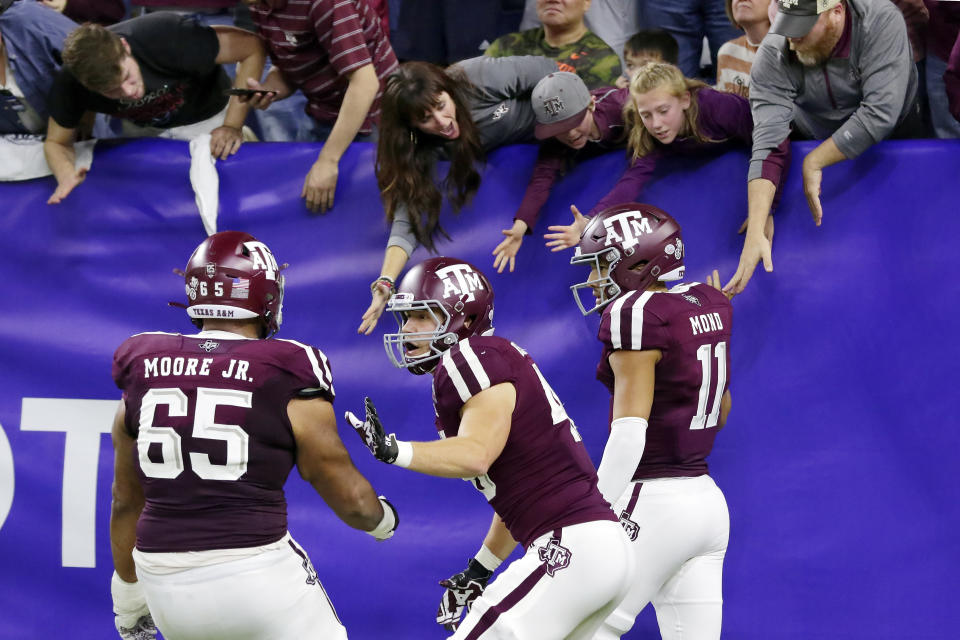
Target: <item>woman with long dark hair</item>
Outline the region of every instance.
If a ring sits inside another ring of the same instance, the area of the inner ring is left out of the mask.
[[[376,172],[388,221],[392,226],[380,275],[371,285],[372,303],[364,314],[358,333],[370,334],[394,289],[394,282],[415,248],[422,245],[433,251],[437,235],[447,236],[439,220],[444,197],[448,198],[455,212],[467,204],[479,188],[481,177],[478,168],[488,151],[502,145],[532,141],[535,121],[529,95],[540,78],[558,69],[555,60],[536,56],[497,58],[480,57],[462,61],[445,69],[426,62],[406,62],[388,78],[382,97]],[[436,174],[436,166],[439,159],[449,159],[450,169],[441,181]]]

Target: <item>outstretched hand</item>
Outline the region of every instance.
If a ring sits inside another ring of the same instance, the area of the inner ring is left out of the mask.
[[[394,434],[386,435],[372,400],[366,396],[365,401],[365,420],[361,421],[350,411],[345,411],[345,418],[360,437],[366,446],[377,459],[389,464],[395,463],[398,455],[399,448]]]
[[[758,263],[762,260],[765,271],[773,272],[772,253],[772,240],[774,233],[774,223],[773,216],[768,216],[764,226],[763,234],[758,237],[749,233],[746,237],[737,270],[734,275],[721,290],[730,298],[742,292],[751,278]],[[746,221],[741,228],[741,234],[746,227]]]
[[[505,229],[501,232],[506,238],[499,243],[492,253],[495,257],[493,266],[497,269],[498,273],[502,273],[503,269],[509,264],[509,272],[513,273],[515,265],[515,258],[523,241],[524,236],[529,227],[523,220],[515,220],[513,226],[509,229]]]
[[[571,205],[571,211],[574,216],[574,220],[572,224],[568,225],[553,225],[548,227],[549,231],[554,232],[543,235],[549,241],[545,244],[554,252],[577,246],[579,244],[580,238],[587,224],[588,220],[579,210],[575,205]]]
[[[373,331],[389,300],[391,293],[385,289],[380,287],[374,287],[372,290],[372,302],[362,316],[362,321],[358,329],[358,334],[369,335]]]
[[[87,169],[79,169],[62,182],[58,182],[57,187],[46,203],[49,204],[58,204],[64,200],[71,191],[84,180],[87,174]]]
[[[807,162],[805,158],[802,169],[803,183],[803,187],[807,202],[816,226],[820,226],[822,222],[823,211],[820,199],[822,180],[822,168],[811,162]]]

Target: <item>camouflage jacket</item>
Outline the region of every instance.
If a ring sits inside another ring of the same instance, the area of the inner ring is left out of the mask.
[[[620,60],[616,52],[598,36],[589,31],[578,41],[559,48],[552,47],[546,41],[543,27],[506,34],[493,42],[485,51],[485,55],[495,57],[526,55],[539,55],[554,59],[558,62],[560,70],[574,72],[581,77],[589,89],[593,89],[606,86],[613,86],[616,80],[621,74]]]

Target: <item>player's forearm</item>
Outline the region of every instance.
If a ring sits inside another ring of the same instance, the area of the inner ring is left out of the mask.
[[[776,190],[776,185],[771,181],[764,178],[756,178],[748,182],[748,221],[746,233],[747,238],[763,235],[766,221],[769,216]]]
[[[340,485],[332,492],[328,486],[319,487],[315,482],[314,487],[340,519],[349,526],[358,530],[367,531],[374,529],[383,517],[383,509],[376,494],[367,480],[357,472],[355,477],[351,479],[338,478]]]
[[[338,162],[356,136],[363,124],[372,105],[379,87],[379,80],[372,64],[367,64],[352,73],[338,116],[331,131],[317,159]]]
[[[406,467],[414,471],[434,476],[467,479],[485,475],[493,461],[489,459],[487,447],[477,440],[458,436],[437,441],[400,443],[411,446],[412,459]]]
[[[512,552],[518,543],[514,539],[500,517],[495,512],[489,530],[484,540],[483,545],[501,560],[505,560]]]
[[[136,582],[137,578],[132,557],[132,553],[136,540],[136,524],[142,509],[142,505],[138,506],[118,503],[115,497],[112,507],[110,525],[111,550],[115,569],[120,577],[127,582]]]

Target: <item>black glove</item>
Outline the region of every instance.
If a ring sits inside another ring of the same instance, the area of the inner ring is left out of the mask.
[[[446,588],[441,600],[436,617],[437,623],[443,625],[448,631],[455,631],[460,622],[463,612],[471,606],[474,600],[482,594],[493,572],[487,569],[476,559],[470,559],[467,569],[447,579],[440,581],[439,585]]]
[[[396,461],[398,453],[398,445],[394,434],[386,435],[371,398],[365,397],[365,421],[361,421],[350,411],[345,412],[345,418],[361,438],[366,446],[377,459],[390,464]]]

